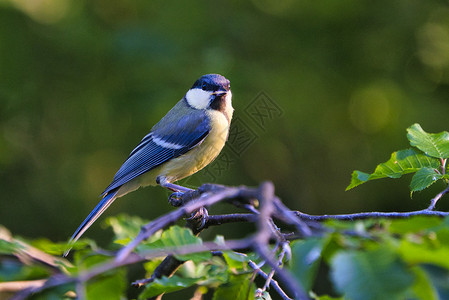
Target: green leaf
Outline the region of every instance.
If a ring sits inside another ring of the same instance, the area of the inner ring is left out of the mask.
[[[165,247],[181,248],[182,246],[189,245],[202,245],[202,239],[193,235],[190,229],[185,228],[177,226],[172,226],[167,230],[162,233],[161,241],[162,241]],[[212,257],[211,253],[208,251],[204,252],[182,255],[175,255],[176,258],[180,260],[191,260],[195,262],[201,262],[208,259]]]
[[[23,249],[25,248],[19,244],[20,243],[14,242],[9,242],[5,240],[1,239],[0,240],[0,254],[11,254],[16,253]]]
[[[91,252],[86,254],[84,253],[77,252],[75,255],[74,263],[78,269],[79,270],[86,270],[91,268],[104,262],[109,260],[111,258],[109,257],[104,255]]]
[[[297,241],[292,243],[291,247],[292,251],[292,259],[290,269],[294,275],[299,281],[305,290],[307,291],[311,289],[320,263],[323,247],[326,241],[322,239],[309,239],[307,240],[303,240]]]
[[[45,290],[42,292],[38,294],[33,295],[30,299],[35,300],[73,300],[74,297],[73,292],[75,289],[75,287],[73,283],[69,283],[71,284],[66,284],[57,286],[50,289]],[[69,294],[73,294],[70,297]]]
[[[407,137],[409,140],[411,145],[419,149],[428,155],[437,158],[449,158],[449,133],[445,131],[435,134],[426,133],[419,124],[415,124],[407,129]]]
[[[435,266],[429,265],[425,265],[421,267],[426,273],[429,277],[434,289],[435,289],[438,295],[438,299],[449,299],[449,284],[448,286],[449,271],[446,269]]]
[[[436,291],[432,285],[432,283],[428,275],[422,268],[418,267],[414,267],[413,269],[415,276],[416,279],[413,286],[412,291],[416,297],[416,299],[436,300],[439,299]]]
[[[229,267],[230,268],[237,271],[247,270],[248,268],[248,263],[250,260],[254,260],[257,258],[255,255],[251,255],[251,257],[246,254],[237,252],[230,251],[226,251],[222,253],[224,258],[225,258],[226,262]]]
[[[147,221],[135,216],[129,216],[125,214],[122,214],[114,217],[110,217],[106,219],[105,224],[112,227],[113,231],[115,235],[115,242],[119,244],[124,245],[129,244],[130,240],[136,237],[140,231],[141,227],[149,222]],[[158,234],[154,235],[150,238],[152,241],[160,237],[161,232]]]
[[[237,300],[243,300],[254,299],[255,290],[254,285],[251,279],[252,274],[242,274],[240,275],[235,275],[231,276],[230,281],[227,283],[220,285],[214,293],[213,300],[230,300],[228,299]]]
[[[155,258],[148,261],[143,264],[143,265],[147,275],[149,277],[153,274],[155,270],[163,260],[163,258]]]
[[[145,287],[145,290],[139,295],[138,299],[145,299],[159,295],[163,293],[168,293],[173,292],[187,288],[192,286],[202,279],[196,278],[182,278],[174,274],[171,278],[165,277],[165,276],[159,279],[156,279]]]
[[[151,243],[143,243],[138,247],[138,251],[141,252],[155,250],[159,250],[164,248],[177,249],[182,249],[183,246],[190,245],[202,245],[202,239],[194,235],[190,229],[177,226],[171,226],[169,229],[164,231],[159,239]],[[187,254],[175,254],[174,256],[178,259],[183,261],[192,260],[195,262],[201,262],[210,259],[212,256],[208,250],[204,252],[195,253]]]
[[[92,280],[87,287],[87,299],[103,299],[120,300],[124,298],[124,294],[127,284],[126,273],[122,270],[118,270],[113,274],[108,276],[102,277],[96,280]]]
[[[404,263],[388,248],[384,247],[379,249],[368,251],[342,251],[335,255],[332,261],[332,266],[331,276],[336,288],[348,298],[354,300],[362,299],[366,300],[383,299],[404,299],[404,295],[406,291],[413,283],[413,277],[408,271]]]
[[[9,281],[15,281],[30,280],[44,278],[50,275],[52,270],[51,269],[47,269],[43,266],[38,264],[33,264],[29,265],[25,264],[17,260],[11,259],[9,260],[0,261],[0,282]]]
[[[339,298],[333,297],[332,297],[328,295],[319,296],[315,294],[312,292],[308,293],[310,294],[311,299],[318,300],[344,300],[344,298],[342,297],[337,297]]]
[[[435,247],[435,245],[428,243],[423,242],[419,243],[414,241],[402,240],[398,248],[398,252],[402,257],[404,261],[410,264],[431,264],[440,266],[449,269],[449,260],[447,259],[449,256],[449,247],[444,245],[440,245],[439,247]]]
[[[360,171],[356,170],[352,172],[350,185],[346,188],[346,191],[351,189],[359,185],[368,181],[370,176],[370,174]]]
[[[430,157],[411,148],[410,149],[402,150],[392,153],[392,154],[389,160],[378,165],[373,173],[369,174],[359,171],[355,171],[353,172],[350,185],[345,189],[347,190],[351,189],[361,184],[371,180],[383,178],[399,178],[403,175],[410,173],[416,172],[425,167],[432,168],[439,168],[440,162],[437,158]]]
[[[65,242],[55,243],[45,238],[41,238],[31,241],[31,245],[47,253],[48,254],[60,256],[64,253],[67,248],[67,243]]]
[[[415,233],[419,233],[435,227],[439,226],[443,224],[444,220],[439,217],[435,216],[416,216],[405,219],[398,219],[388,220],[389,225],[388,226],[388,232],[392,234],[398,234]]]
[[[442,175],[435,170],[437,169],[425,167],[417,171],[412,178],[410,185],[410,188],[411,192],[420,191],[428,187],[437,181],[443,178],[443,175]]]

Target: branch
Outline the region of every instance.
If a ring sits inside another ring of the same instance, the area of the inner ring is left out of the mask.
[[[244,239],[240,240],[231,240],[227,241],[223,244],[218,244],[214,242],[206,242],[202,244],[198,244],[186,245],[181,248],[172,247],[156,250],[143,251],[141,256],[135,253],[132,253],[123,260],[119,261],[112,259],[100,265],[88,270],[79,272],[77,276],[73,277],[63,274],[57,274],[52,276],[42,285],[32,288],[26,289],[15,295],[11,300],[25,300],[32,294],[54,287],[74,282],[75,283],[82,284],[95,277],[111,270],[127,265],[129,265],[144,261],[158,257],[170,255],[183,255],[201,252],[212,251],[224,251],[244,249],[250,248],[253,241],[250,239]]]
[[[32,288],[37,288],[43,286],[46,280],[44,279],[40,279],[38,280],[33,280],[17,281],[1,282],[0,285],[0,294],[3,293],[12,293],[20,291],[25,289]]]
[[[252,191],[246,188],[225,188],[214,194],[209,194],[206,190],[199,198],[194,201],[189,202],[183,206],[165,215],[158,218],[142,227],[141,231],[135,239],[125,247],[121,249],[116,257],[117,262],[123,261],[141,242],[150,237],[159,230],[175,222],[180,219],[185,215],[188,215],[202,207],[207,207],[229,198],[235,198],[247,195],[249,191],[250,195]]]
[[[298,283],[294,278],[291,273],[284,269],[280,268],[277,262],[274,258],[268,247],[272,229],[271,222],[272,221],[271,217],[274,213],[275,209],[274,200],[275,202],[274,185],[270,182],[265,182],[260,185],[258,198],[261,202],[261,205],[258,223],[258,231],[255,236],[254,240],[255,244],[253,246],[254,251],[259,254],[262,259],[275,271],[277,275],[283,282],[289,291],[294,295],[294,299],[309,299]]]
[[[244,249],[247,251],[254,250],[264,262],[271,267],[271,271],[268,275],[260,270],[257,271],[279,294],[284,299],[291,299],[271,277],[275,274],[286,291],[296,299],[308,299],[307,295],[298,282],[289,271],[281,268],[280,263],[284,254],[289,254],[286,248],[276,257],[277,246],[287,244],[288,234],[282,233],[275,222],[279,220],[297,229],[291,234],[300,237],[307,237],[316,234],[315,229],[321,229],[320,222],[331,219],[336,220],[352,220],[383,218],[407,218],[420,215],[444,217],[449,216],[449,212],[435,211],[435,206],[438,200],[449,191],[449,187],[432,199],[431,204],[427,209],[409,212],[370,212],[349,214],[327,215],[312,215],[288,209],[275,194],[273,183],[264,181],[258,188],[238,187],[228,187],[216,185],[205,184],[195,191],[187,192],[177,204],[182,206],[160,217],[142,227],[137,237],[119,251],[115,257],[104,263],[91,269],[79,272],[75,277],[62,273],[54,275],[44,282],[39,282],[40,285],[32,285],[15,295],[12,299],[25,299],[33,293],[57,286],[69,283],[74,283],[81,300],[85,292],[84,284],[89,280],[105,272],[127,265],[133,264],[157,257],[167,256],[163,263],[159,265],[151,278],[134,282],[138,285],[146,284],[157,278],[164,276],[170,276],[183,263],[174,256],[207,251],[219,251]],[[132,252],[141,242],[150,237],[158,230],[163,229],[203,207],[208,207],[223,201],[251,212],[209,216],[203,228],[193,230],[195,234],[211,226],[216,226],[227,223],[238,222],[255,222],[258,230],[251,236],[243,239],[226,241],[223,245],[212,242],[205,242],[200,245],[185,245],[179,248],[166,248],[138,253]],[[40,253],[34,253],[31,257],[52,266],[52,257],[46,257]],[[253,204],[260,201],[260,210],[256,209]],[[273,251],[272,244],[277,244]]]
[[[292,300],[282,289],[279,285],[277,281],[271,278],[270,278],[269,282],[270,284],[276,292],[280,295],[282,299],[287,300]],[[259,268],[253,261],[249,261],[248,265],[266,280],[268,281],[269,277],[269,275],[268,275]]]
[[[436,205],[436,204],[440,198],[444,195],[449,192],[449,184],[448,187],[444,190],[438,194],[432,199],[431,198],[431,203],[427,209],[428,210],[434,210]],[[443,165],[444,166],[446,161],[446,159]]]
[[[366,219],[375,219],[382,218],[395,219],[408,218],[414,216],[431,216],[444,217],[449,216],[449,212],[435,211],[426,209],[424,210],[415,211],[407,212],[368,212],[349,214],[323,215],[312,215],[300,212],[301,211],[295,211],[294,214],[301,219],[309,221],[316,221],[337,220],[341,220],[350,221]]]

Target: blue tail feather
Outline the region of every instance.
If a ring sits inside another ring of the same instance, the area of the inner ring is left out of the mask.
[[[73,245],[83,234],[98,218],[112,203],[116,199],[117,189],[107,194],[96,206],[81,224],[74,233],[71,238],[69,242],[69,247],[64,254],[64,257],[68,255]]]

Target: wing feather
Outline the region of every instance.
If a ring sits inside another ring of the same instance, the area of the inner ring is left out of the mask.
[[[146,135],[129,156],[115,175],[113,180],[110,185],[106,188],[102,195],[106,194],[132,180],[138,176],[143,174],[172,159],[184,154],[204,140],[208,134],[210,130],[208,118],[204,111],[195,111],[193,115],[185,115],[174,122],[173,112],[171,110],[159,123],[155,125],[150,133]]]

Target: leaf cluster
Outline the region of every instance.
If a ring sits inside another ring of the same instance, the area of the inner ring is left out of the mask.
[[[444,299],[449,297],[449,289],[444,282],[449,276],[449,218],[417,216],[406,220],[369,220],[352,222],[332,221],[325,222],[326,233],[306,239],[293,241],[291,245],[291,257],[286,257],[283,262],[303,288],[315,299]],[[259,297],[254,297],[257,286],[253,269],[249,267],[250,260],[260,265],[262,261],[255,253],[241,253],[229,250],[213,255],[209,252],[195,252],[179,255],[175,254],[176,258],[187,261],[174,276],[155,279],[139,290],[137,299],[147,299],[163,293],[167,294],[183,290],[190,291],[195,290],[195,294],[209,295],[213,299],[277,299],[270,288]],[[29,249],[21,244],[19,239],[8,242],[3,239],[0,243],[0,252],[2,256],[0,277],[2,281],[28,280],[48,277],[57,271],[75,276],[91,269],[111,258],[106,251],[100,251],[94,244],[84,239],[83,248],[77,251],[72,265],[60,257],[53,257],[57,263],[56,268],[47,266],[38,261],[26,261],[12,258],[23,257]],[[85,288],[86,299],[122,299],[126,297],[129,286],[126,268],[117,268],[89,281]],[[188,229],[177,226],[173,226],[140,245],[135,252],[145,255],[156,249],[180,249],[187,246],[200,245],[204,242]],[[35,295],[31,299],[70,299],[77,290],[75,284],[68,282]],[[132,219],[136,227],[146,222],[135,217],[120,216],[108,219],[107,224],[113,224],[116,242],[121,243],[124,232],[135,232],[125,220]],[[31,243],[43,252],[62,253],[65,245],[43,240]],[[155,258],[143,264],[149,278],[163,257]],[[312,291],[323,291],[319,278],[324,276],[333,288],[321,297]],[[216,244],[225,244],[226,240],[220,235],[215,238]],[[271,269],[263,265],[261,269],[268,273]]]
[[[281,217],[275,217],[276,222],[282,220],[288,224],[297,226],[296,230],[288,227],[280,228],[274,226],[274,220],[257,219],[259,230],[256,235],[267,241],[270,234],[278,236],[277,242],[266,245],[269,254],[254,247],[238,252],[230,246],[232,242],[218,235],[211,241],[205,241],[187,228],[174,225],[158,231],[138,244],[130,256],[130,263],[114,264],[117,252],[124,245],[129,245],[150,223],[139,218],[122,215],[107,219],[106,223],[114,231],[114,240],[107,249],[100,249],[92,240],[84,239],[76,244],[72,263],[61,257],[66,247],[65,243],[56,243],[43,239],[29,241],[13,236],[4,228],[0,228],[0,299],[14,295],[14,283],[28,284],[29,288],[45,283],[51,283],[47,288],[33,294],[31,299],[123,299],[129,296],[131,283],[137,279],[127,266],[131,264],[140,263],[146,273],[147,278],[133,298],[144,299],[175,293],[186,298],[194,294],[195,299],[234,299],[238,300],[255,299],[291,299],[286,291],[292,292],[291,281],[283,280],[287,276],[311,298],[323,300],[336,299],[449,299],[449,288],[447,282],[449,275],[449,217],[443,218],[446,214],[432,215],[428,212],[436,212],[432,206],[425,210],[411,213],[405,219],[387,218],[379,219],[375,213],[364,213],[368,218],[361,220],[338,220],[337,216],[323,216],[320,224],[307,224],[300,220],[290,223],[295,216],[289,210]],[[382,178],[397,178],[409,173],[414,173],[410,185],[411,193],[423,190],[437,181],[448,182],[446,161],[449,157],[449,133],[444,132],[436,134],[426,133],[419,124],[413,124],[406,132],[412,148],[394,152],[389,160],[378,165],[372,174],[354,171],[349,189],[371,180]],[[164,258],[169,255],[184,263],[174,275],[154,277],[155,272]],[[267,234],[260,229],[265,224],[271,224],[275,231]],[[438,199],[448,192],[447,188],[439,194]],[[275,271],[275,263],[268,264],[271,259],[280,267]],[[23,299],[18,292],[13,299]],[[309,231],[300,231],[305,225]],[[109,268],[101,269],[105,264],[109,264]]]
[[[410,189],[411,193],[425,189],[440,180],[447,183],[449,177],[447,174],[447,166],[446,162],[449,157],[449,133],[445,131],[437,134],[429,133],[425,132],[419,124],[414,124],[407,129],[407,137],[412,148],[397,151],[391,154],[390,160],[378,165],[373,173],[367,173],[360,171],[353,171],[350,184],[347,188],[348,190],[353,188],[368,181],[383,178],[399,178],[404,174],[414,173],[410,185]]]

